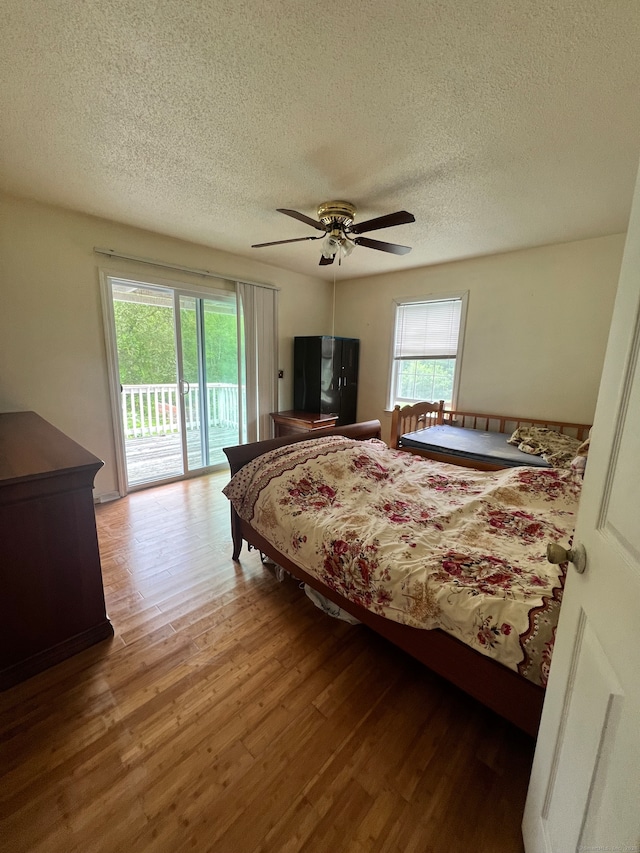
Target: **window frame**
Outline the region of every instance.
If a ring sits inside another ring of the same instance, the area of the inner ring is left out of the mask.
[[[469,291],[443,294],[431,294],[419,297],[393,299],[393,308],[391,342],[389,365],[388,390],[387,398],[388,406],[388,411],[392,411],[396,403],[397,369],[398,360],[395,355],[398,327],[398,307],[419,303],[436,302],[459,300],[461,304],[460,309],[460,318],[452,393],[451,408],[456,409],[460,380],[466,323]],[[408,401],[403,405],[408,405],[419,400]]]

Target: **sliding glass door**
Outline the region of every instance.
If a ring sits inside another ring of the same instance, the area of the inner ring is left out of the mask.
[[[238,382],[239,349],[236,294],[232,292],[219,291],[203,293],[108,276],[107,283],[113,317],[114,358],[113,370],[120,391],[119,418],[127,489],[177,478],[224,463],[223,446],[238,443],[242,432],[242,395]]]
[[[239,440],[240,410],[241,412],[238,378],[238,332],[236,294],[202,298],[178,293],[180,318],[182,395],[186,411],[187,439],[187,466],[190,471],[225,462],[222,447]]]

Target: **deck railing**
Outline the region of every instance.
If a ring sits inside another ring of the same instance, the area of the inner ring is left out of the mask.
[[[178,386],[174,384],[155,384],[151,385],[123,385],[121,398],[123,419],[126,439],[177,434],[180,429]],[[238,385],[224,383],[209,383],[206,390],[207,396],[207,407],[210,427],[238,428]],[[200,430],[201,424],[200,388],[193,385],[185,396],[186,430]]]

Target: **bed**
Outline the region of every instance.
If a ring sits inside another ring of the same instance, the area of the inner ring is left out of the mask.
[[[439,404],[419,403],[412,406],[396,407],[393,413],[390,445],[434,460],[484,470],[499,470],[507,467],[524,466],[555,467],[561,454],[568,463],[574,455],[570,448],[577,448],[588,436],[591,425],[557,421],[478,413],[445,409],[441,400]],[[553,452],[543,453],[544,448],[536,447],[537,453],[532,452],[531,443],[524,440],[528,433],[539,437],[545,433],[549,436],[563,436],[555,442],[559,446],[554,457]],[[522,436],[521,446],[529,448],[527,453],[509,440],[516,431]],[[420,417],[426,406],[430,414],[426,421]],[[420,413],[416,419],[414,409]]]
[[[545,563],[544,553],[548,540],[569,547],[581,482],[572,471],[528,467],[496,472],[480,472],[427,460],[388,447],[381,442],[379,421],[325,430],[322,437],[294,436],[225,449],[233,478],[224,490],[232,505],[233,560],[238,560],[244,540],[323,596],[531,735],[537,732],[562,591],[564,568]]]

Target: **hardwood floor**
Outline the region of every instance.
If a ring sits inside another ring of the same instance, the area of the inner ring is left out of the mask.
[[[433,853],[515,853],[522,850],[520,824],[533,750],[531,740],[362,627],[350,627],[319,612],[290,577],[280,584],[254,553],[243,552],[241,567],[232,562],[228,503],[220,492],[227,475],[213,475],[141,492],[96,508],[107,605],[116,636],[0,695],[1,768],[0,849],[5,853],[242,853],[310,851]]]

